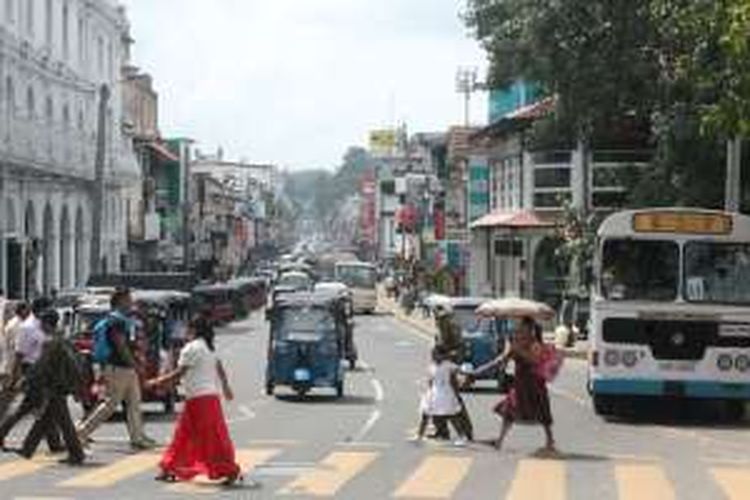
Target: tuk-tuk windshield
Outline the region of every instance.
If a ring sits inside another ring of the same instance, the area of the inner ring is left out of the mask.
[[[284,308],[280,313],[278,327],[279,336],[280,340],[292,340],[313,341],[321,339],[325,336],[335,332],[336,325],[334,317],[328,310],[320,308]]]
[[[457,308],[454,310],[455,316],[455,321],[461,329],[464,337],[479,337],[489,335],[494,333],[493,326],[494,319],[481,317],[476,314],[473,308]]]

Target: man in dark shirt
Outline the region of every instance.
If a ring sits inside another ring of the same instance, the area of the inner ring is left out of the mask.
[[[41,406],[43,410],[32,426],[25,439],[19,454],[30,459],[34,454],[43,436],[50,432],[61,432],[68,455],[64,462],[75,465],[81,465],[85,456],[72,421],[67,403],[67,396],[77,392],[82,382],[81,372],[73,348],[63,338],[57,328],[59,317],[57,311],[51,310],[44,313],[40,319],[42,327],[47,337],[39,360],[30,374],[30,383],[39,389],[43,402]]]
[[[136,362],[130,347],[132,321],[127,317],[132,306],[130,290],[123,288],[115,291],[111,299],[112,312],[109,317],[109,324],[106,332],[111,348],[111,353],[108,360],[102,368],[102,374],[106,389],[106,397],[90,415],[87,419],[78,425],[78,434],[81,442],[86,443],[91,435],[100,425],[111,417],[122,402],[126,402],[127,414],[127,425],[131,446],[135,449],[148,449],[155,446],[155,442],[144,434],[142,421],[140,382],[135,368]]]

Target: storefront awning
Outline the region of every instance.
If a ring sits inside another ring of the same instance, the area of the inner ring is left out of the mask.
[[[471,224],[471,229],[492,228],[525,229],[541,229],[554,227],[553,223],[542,220],[533,210],[521,210],[519,211],[496,211],[482,217]]]
[[[173,153],[164,145],[156,141],[151,141],[146,144],[162,159],[171,162],[179,162],[180,160],[178,156]]]

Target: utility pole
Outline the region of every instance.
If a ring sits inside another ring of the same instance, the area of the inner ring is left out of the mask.
[[[742,139],[738,135],[727,141],[727,165],[725,195],[725,210],[729,212],[739,212],[741,203],[741,168],[742,146]]]
[[[191,194],[190,190],[191,184],[191,176],[189,148],[190,141],[186,139],[182,139],[179,143],[180,171],[182,175],[182,209],[183,223],[182,232],[183,254],[183,265],[185,273],[190,270],[191,260],[190,250],[191,244]]]
[[[99,100],[95,165],[95,175],[92,192],[92,236],[90,260],[90,275],[103,274],[101,253],[102,249],[102,232],[105,192],[105,170],[107,139],[107,125],[106,120],[110,94],[110,88],[105,84],[99,88]]]

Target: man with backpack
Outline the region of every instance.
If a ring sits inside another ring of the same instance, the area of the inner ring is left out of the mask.
[[[43,436],[48,433],[61,433],[68,455],[62,462],[74,465],[81,465],[85,456],[70,415],[67,400],[68,395],[77,393],[82,382],[81,369],[74,349],[63,337],[58,329],[59,315],[53,308],[42,314],[40,321],[46,337],[41,356],[29,375],[29,384],[36,388],[42,400],[41,407],[42,411],[29,431],[18,454],[26,458],[32,458]]]
[[[112,312],[94,326],[94,341],[93,354],[94,362],[100,365],[106,391],[105,399],[96,407],[86,420],[79,424],[77,431],[82,443],[87,443],[91,434],[104,422],[112,416],[120,404],[125,402],[127,411],[127,425],[131,446],[136,450],[151,449],[157,444],[144,434],[141,410],[141,395],[139,378],[136,369],[136,361],[130,346],[135,323],[128,316],[132,307],[132,297],[128,288],[118,288],[111,297]]]

